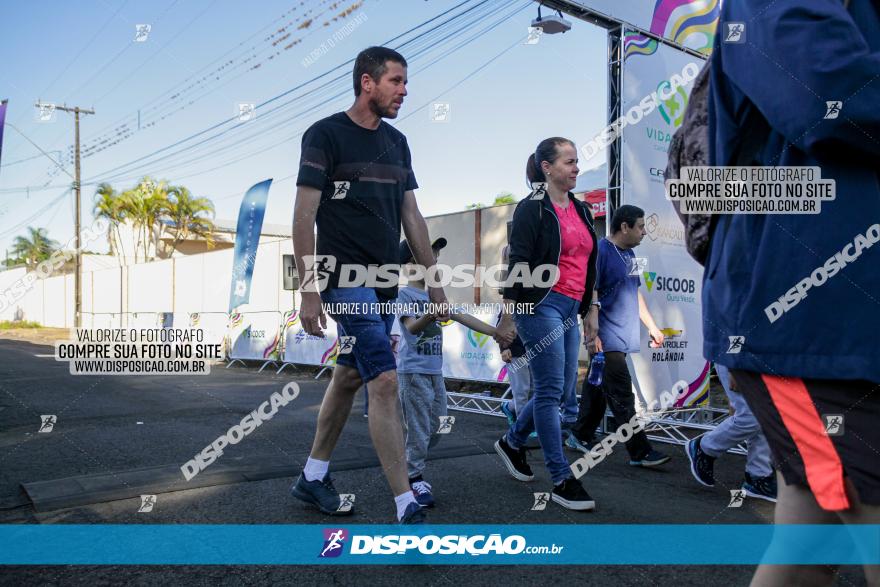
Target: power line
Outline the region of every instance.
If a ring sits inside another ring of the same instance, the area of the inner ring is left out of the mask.
[[[306,128],[302,128],[293,134],[267,146],[201,171],[177,176],[178,180],[196,176],[229,166],[267,151],[301,136]],[[502,23],[530,5],[526,4],[506,15],[502,15],[499,19],[460,43],[453,51],[445,51],[437,58],[419,70],[414,75],[422,72],[466,46],[475,39],[496,28]],[[266,137],[259,132],[255,135],[243,141],[220,147],[214,150],[195,157],[189,160],[175,163],[163,169],[163,173],[168,173],[168,170],[187,166],[215,156],[231,149],[241,149],[242,144]],[[350,90],[346,89],[328,98],[322,97],[318,98],[318,107],[322,107],[341,97],[349,94]],[[310,107],[286,120],[286,122],[307,116],[313,112],[317,107]],[[399,120],[401,122],[425,108],[430,102],[426,102]],[[469,75],[447,89],[443,93],[450,91],[468,79]],[[114,176],[111,181],[119,181],[128,177]],[[516,46],[519,40],[505,50],[501,54]],[[176,152],[162,158],[175,156]],[[455,36],[457,32],[453,32],[448,37]],[[475,75],[480,70],[475,70],[471,75]]]
[[[233,116],[164,147],[98,174],[97,177],[112,178],[123,174],[122,170],[203,135],[235,121],[237,117]],[[347,66],[355,61],[351,59],[307,81],[297,85],[255,106],[258,111],[265,106],[277,101],[304,87],[329,75],[334,71]],[[383,45],[388,45],[408,34],[466,4],[467,0],[454,7],[406,31],[383,43]],[[185,148],[190,149],[222,135],[235,130],[235,126],[224,130],[219,133]],[[456,16],[456,18],[487,3],[489,0],[483,0],[475,6]],[[266,114],[270,114],[276,110],[290,104],[293,99],[272,109]],[[167,155],[149,163],[154,164],[160,160],[167,158]],[[173,155],[183,151],[183,149],[172,154]]]

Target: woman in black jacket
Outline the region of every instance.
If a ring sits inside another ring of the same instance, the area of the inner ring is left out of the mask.
[[[518,480],[529,481],[534,477],[526,459],[524,445],[530,433],[536,429],[544,452],[545,462],[554,482],[551,499],[566,508],[577,510],[593,510],[595,503],[572,473],[563,451],[559,413],[560,403],[571,413],[563,414],[570,422],[577,418],[575,395],[580,342],[577,317],[582,316],[585,341],[592,342],[598,332],[598,303],[595,290],[597,240],[589,207],[571,194],[578,176],[577,151],[573,142],[564,138],[554,137],[542,141],[527,161],[527,176],[533,187],[533,192],[519,203],[514,213],[510,242],[508,278],[504,292],[504,307],[498,329],[499,333],[519,334],[526,346],[526,356],[519,359],[529,361],[534,384],[534,394],[507,433],[495,443],[495,448],[510,473]],[[551,279],[541,281],[549,272]]]

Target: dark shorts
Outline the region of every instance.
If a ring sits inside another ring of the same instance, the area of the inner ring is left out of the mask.
[[[781,472],[786,483],[809,487],[821,507],[827,511],[847,510],[851,505],[844,488],[844,477],[850,478],[863,504],[880,505],[880,385],[865,381],[821,380],[773,376],[735,369],[733,373],[739,391],[743,394],[759,422],[773,453],[776,468]]]
[[[392,352],[390,335],[394,318],[394,314],[381,314],[369,311],[370,307],[389,300],[377,297],[375,289],[362,287],[353,288],[332,288],[320,294],[323,302],[329,304],[345,303],[355,305],[364,311],[329,315],[337,324],[338,337],[347,336],[354,337],[354,343],[347,352],[340,352],[335,364],[357,369],[364,383],[368,383],[381,373],[396,370],[396,363]]]

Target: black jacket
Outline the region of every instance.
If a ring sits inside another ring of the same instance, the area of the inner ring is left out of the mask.
[[[508,275],[512,275],[514,266],[520,263],[526,263],[531,270],[543,264],[551,264],[558,267],[561,245],[561,233],[559,221],[549,195],[544,192],[533,192],[517,204],[514,214],[510,240]],[[588,205],[578,200],[569,192],[568,197],[586,225],[593,241],[593,245],[588,262],[585,292],[578,311],[581,316],[585,316],[589,310],[596,278],[597,240],[594,228],[592,215]],[[550,291],[551,287],[526,287],[520,283],[506,285],[503,297],[521,303],[540,303]]]

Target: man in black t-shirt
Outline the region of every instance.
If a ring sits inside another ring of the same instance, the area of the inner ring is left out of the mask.
[[[420,523],[425,518],[408,482],[397,391],[396,366],[389,339],[394,315],[370,311],[371,305],[395,299],[397,292],[398,245],[402,226],[417,262],[428,269],[435,264],[426,224],[418,208],[413,190],[417,188],[406,137],[381,119],[396,118],[406,93],[407,63],[399,53],[383,47],[371,47],[358,54],[353,71],[355,103],[348,111],[332,115],[312,125],[303,136],[294,215],[294,253],[302,287],[301,322],[307,333],[322,336],[327,322],[320,302],[357,304],[359,312],[332,314],[340,336],[353,345],[350,353],[340,353],[319,413],[316,433],[309,460],[290,492],[297,498],[317,506],[325,514],[344,514],[341,502],[328,473],[330,457],[350,413],[355,393],[367,382],[370,390],[370,434],[395,499],[398,519],[404,523]],[[381,282],[356,283],[351,277],[382,265],[395,265],[395,271]],[[428,288],[432,303],[446,304],[443,288]],[[312,230],[317,221],[317,248]]]

